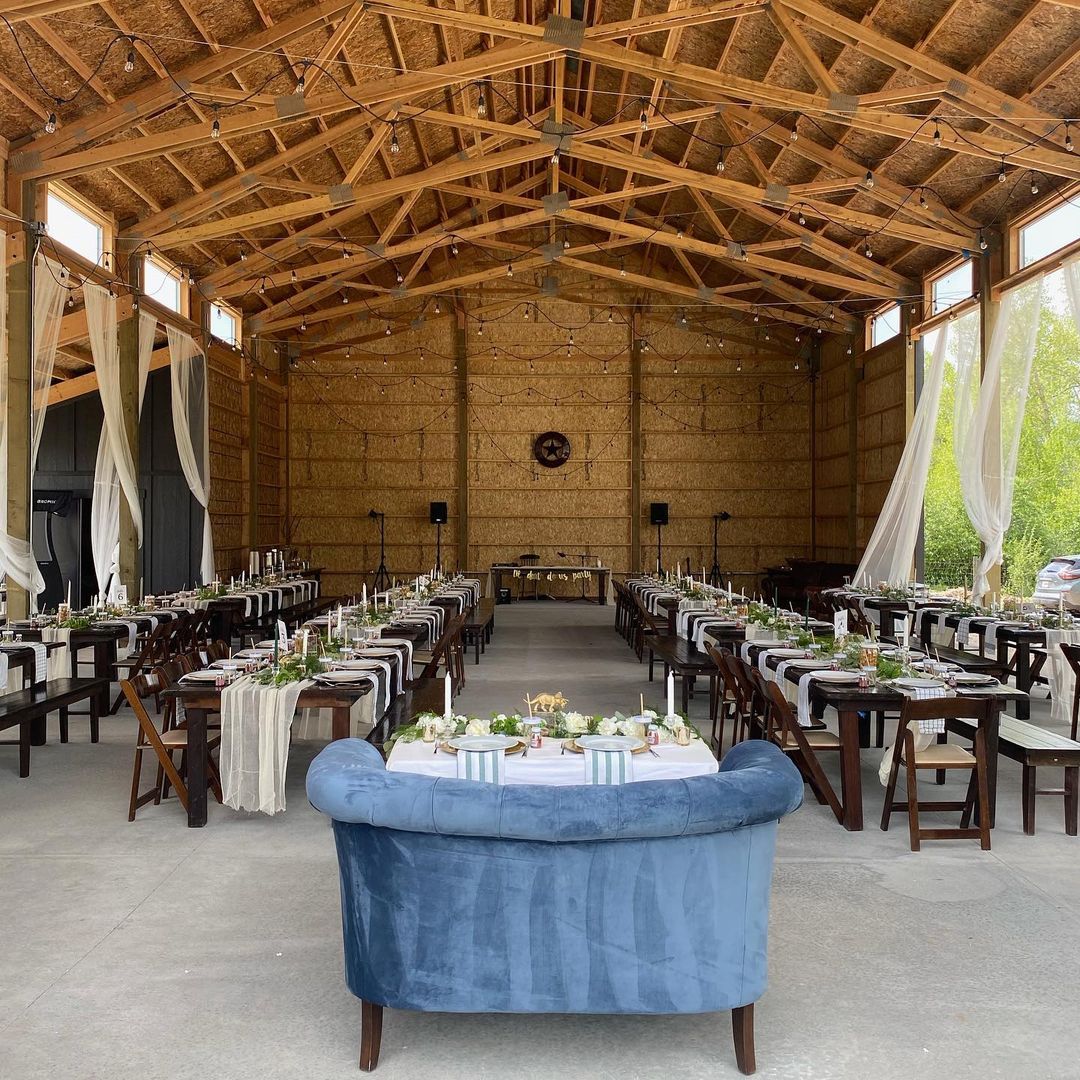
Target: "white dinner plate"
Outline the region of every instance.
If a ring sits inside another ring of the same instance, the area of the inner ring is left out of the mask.
[[[209,667],[229,671],[241,670],[245,665],[244,660],[230,659],[215,660]]]
[[[955,681],[960,685],[988,685],[997,682],[995,678],[991,676],[983,674],[962,672],[955,675]]]
[[[820,670],[815,677],[816,680],[826,682],[844,683],[858,681],[859,675],[857,672],[852,672],[840,670],[835,671],[831,670]]]
[[[805,649],[801,648],[776,648],[768,650],[771,656],[782,658],[805,658]]]
[[[200,670],[187,673],[180,678],[179,682],[203,683],[216,681],[219,676],[219,672],[214,670]]]
[[[941,681],[931,678],[901,677],[894,680],[894,685],[908,689],[921,689],[938,688],[942,686]]]
[[[476,751],[507,750],[518,745],[522,741],[517,738],[499,734],[493,735],[464,735],[448,740],[447,745],[458,750]]]
[[[331,684],[357,684],[362,683],[367,684],[370,680],[367,673],[355,670],[335,670],[318,673],[314,677],[316,681]]]
[[[606,736],[600,735],[585,735],[576,737],[575,741],[578,746],[585,749],[613,752],[636,751],[645,745],[644,740],[633,736],[621,735]]]

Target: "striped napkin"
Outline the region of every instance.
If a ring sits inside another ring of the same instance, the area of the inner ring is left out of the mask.
[[[927,748],[934,740],[934,735],[945,732],[945,720],[923,720],[918,722],[913,733],[916,752]],[[910,688],[896,687],[900,692],[916,700],[923,700],[947,697],[947,692],[944,687]],[[882,786],[887,786],[891,764],[894,744],[890,744],[885,750],[879,766],[878,777]]]
[[[619,785],[633,781],[632,753],[628,750],[620,751],[611,751],[582,748],[584,756],[585,785]]]
[[[456,762],[458,778],[499,785],[503,784],[503,769],[505,754],[504,750],[500,748],[487,751],[458,749]]]

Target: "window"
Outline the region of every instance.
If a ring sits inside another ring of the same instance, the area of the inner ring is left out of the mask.
[[[143,264],[143,291],[150,298],[164,307],[177,313],[181,313],[182,289],[181,276],[178,270],[152,258],[146,258]]]
[[[95,219],[81,201],[50,188],[47,195],[47,218],[48,234],[53,240],[93,263],[99,263],[105,250],[105,229],[102,221]]]
[[[1019,257],[1020,269],[1046,257],[1061,248],[1080,239],[1080,205],[1066,202],[1040,216],[1019,230]]]
[[[872,316],[870,332],[870,346],[875,347],[896,336],[900,333],[900,305],[894,304]]]
[[[215,337],[231,345],[240,345],[241,317],[238,311],[224,305],[211,303],[209,307],[209,325],[210,333]]]
[[[952,269],[933,279],[930,284],[931,298],[931,314],[935,315],[972,296],[974,292],[973,273],[973,264],[969,258]]]

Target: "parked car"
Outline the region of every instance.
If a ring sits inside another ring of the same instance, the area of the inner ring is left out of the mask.
[[[1080,611],[1080,555],[1056,556],[1038,573],[1034,599],[1050,607],[1057,607],[1063,597],[1065,607]]]

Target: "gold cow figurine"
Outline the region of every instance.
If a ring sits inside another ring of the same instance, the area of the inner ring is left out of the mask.
[[[565,709],[567,701],[560,691],[554,694],[546,693],[537,694],[535,698],[530,698],[526,696],[525,701],[535,713],[551,713]]]

